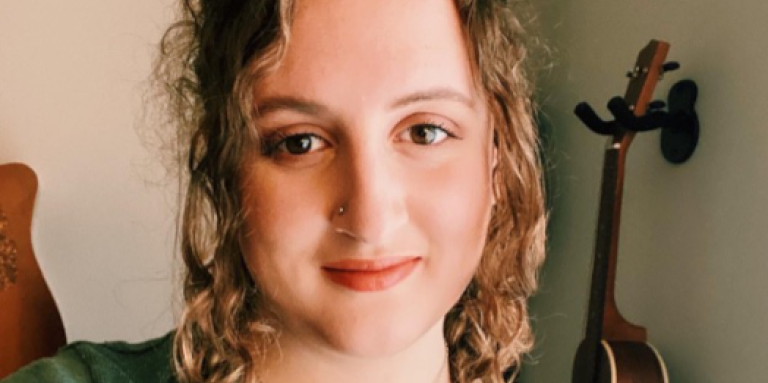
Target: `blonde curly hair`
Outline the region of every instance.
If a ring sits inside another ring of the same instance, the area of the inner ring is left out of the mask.
[[[161,42],[161,52],[155,67],[155,80],[162,88],[164,107],[170,114],[176,155],[183,167],[184,200],[179,231],[185,271],[183,288],[184,306],[174,341],[175,371],[181,383],[214,383],[259,382],[255,367],[276,341],[277,325],[264,306],[244,263],[239,241],[243,224],[238,166],[247,148],[259,142],[252,129],[246,129],[252,117],[252,88],[280,63],[289,43],[293,1],[181,0],[181,18],[167,30]],[[546,222],[537,131],[533,120],[532,87],[527,69],[529,39],[520,21],[529,14],[529,5],[509,0],[455,0],[468,45],[476,79],[490,109],[499,161],[494,174],[496,201],[481,262],[470,284],[445,319],[444,335],[449,349],[451,379],[457,383],[500,383],[514,376],[521,363],[521,356],[532,348],[533,339],[527,313],[527,300],[537,287],[537,272],[543,260]]]

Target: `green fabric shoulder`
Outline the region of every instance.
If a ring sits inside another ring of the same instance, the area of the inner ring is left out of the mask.
[[[176,383],[171,366],[173,332],[162,337],[137,344],[122,342],[95,343],[82,341],[70,344],[61,349],[55,356],[36,361],[4,379],[0,380],[1,383]]]

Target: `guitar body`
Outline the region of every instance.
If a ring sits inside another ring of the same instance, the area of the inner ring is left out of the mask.
[[[33,212],[38,183],[35,173],[27,166],[20,164],[6,164],[0,166],[0,263],[3,267],[0,271],[0,379],[36,359],[52,355],[66,343],[65,331],[57,307],[33,253],[31,237],[31,229]]]
[[[655,348],[647,342],[623,341],[610,341],[602,340],[598,349],[599,355],[597,372],[594,383],[669,383],[668,375],[665,363]],[[580,369],[588,365],[588,348],[583,341],[579,347],[576,354],[573,373],[574,381],[577,381],[577,377],[583,375]]]

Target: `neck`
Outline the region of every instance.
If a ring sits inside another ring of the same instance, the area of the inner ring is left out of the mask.
[[[319,342],[308,341],[284,332],[279,339],[280,349],[270,353],[258,368],[258,373],[263,383],[357,383],[361,382],[372,383],[450,383],[450,375],[447,350],[442,331],[444,322],[440,322],[410,346],[394,354],[365,357],[345,354]]]

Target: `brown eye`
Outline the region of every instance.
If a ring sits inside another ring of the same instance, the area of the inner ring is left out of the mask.
[[[286,139],[285,142],[285,147],[288,152],[292,154],[302,154],[307,152],[311,149],[312,143],[312,136],[294,136]]]
[[[411,140],[415,143],[421,145],[432,145],[441,142],[451,135],[443,128],[437,125],[424,123],[426,124],[419,124],[412,126],[409,130]]]
[[[284,153],[292,155],[302,155],[324,148],[325,142],[323,139],[316,135],[308,133],[303,133],[286,136],[266,150],[269,154]]]

